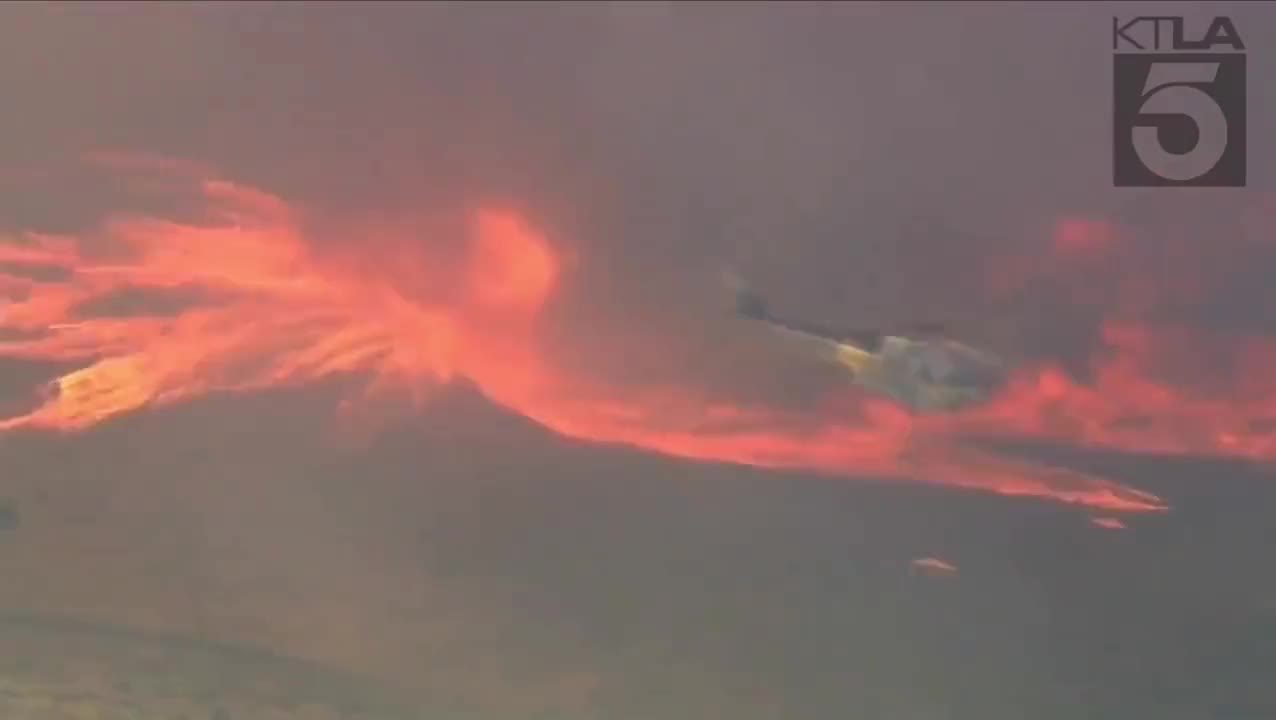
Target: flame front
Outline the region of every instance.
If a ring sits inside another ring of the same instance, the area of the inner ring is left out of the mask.
[[[463,269],[430,255],[428,243],[393,244],[392,267],[368,270],[349,253],[308,241],[293,208],[278,198],[227,181],[194,181],[210,214],[204,222],[182,223],[147,217],[116,217],[83,238],[30,234],[0,239],[0,291],[10,299],[0,318],[0,357],[69,364],[74,368],[54,378],[34,408],[0,421],[0,428],[80,429],[122,413],[183,401],[211,392],[246,391],[313,382],[335,374],[360,373],[372,379],[367,390],[405,393],[416,398],[457,376],[471,380],[491,399],[567,437],[626,444],[672,456],[850,475],[910,478],[1011,495],[1035,496],[1119,511],[1164,510],[1160,498],[1098,477],[992,454],[962,442],[971,433],[1054,439],[1089,446],[1155,452],[1193,452],[1267,460],[1276,452],[1263,422],[1276,404],[1276,394],[1260,372],[1247,375],[1232,395],[1194,396],[1148,378],[1145,362],[1172,340],[1143,327],[1109,324],[1107,341],[1117,352],[1096,367],[1094,383],[1085,387],[1053,367],[1024,368],[1001,397],[983,408],[955,416],[913,418],[882,401],[864,400],[856,418],[826,417],[723,400],[690,384],[657,388],[570,373],[552,361],[537,333],[542,310],[559,285],[563,269],[553,244],[517,212],[485,206],[470,213]],[[113,314],[103,307],[138,291],[171,293],[183,301],[173,313]],[[1069,225],[1060,237],[1069,253],[1093,250],[1083,231]],[[1276,347],[1255,343],[1250,350],[1254,369],[1276,358]],[[383,249],[377,237],[351,239]]]

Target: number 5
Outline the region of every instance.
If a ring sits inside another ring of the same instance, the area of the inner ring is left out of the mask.
[[[1228,133],[1227,118],[1213,97],[1188,83],[1207,84],[1214,82],[1218,69],[1218,63],[1169,62],[1152,64],[1144,88],[1140,115],[1175,115],[1188,118],[1196,125],[1198,132],[1197,144],[1189,152],[1182,154],[1169,153],[1161,143],[1157,126],[1137,126],[1132,129],[1134,150],[1147,169],[1167,180],[1184,181],[1200,177],[1216,165],[1226,149]]]

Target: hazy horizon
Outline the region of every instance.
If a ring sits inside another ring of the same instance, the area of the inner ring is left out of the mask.
[[[1271,172],[1263,33],[1276,11],[1245,3],[1156,4],[1155,14],[1231,15],[1249,50],[1249,186],[1239,189],[1116,189],[1111,182],[1111,16],[1151,11],[1146,4],[368,3],[15,4],[0,6],[0,292],[0,476],[19,521],[0,531],[0,611],[34,612],[250,645],[367,674],[420,696],[427,710],[496,718],[1071,718],[1255,719],[1276,714],[1276,694],[1263,685],[1276,644],[1276,577],[1261,557],[1273,495],[1270,435],[1276,408]],[[782,312],[808,321],[867,328],[936,321],[1015,356],[1018,383],[995,412],[948,421],[911,419],[850,387],[846,377],[732,318],[719,275],[734,266]],[[974,435],[999,459],[956,448]],[[923,557],[951,563],[956,572],[924,572]]]

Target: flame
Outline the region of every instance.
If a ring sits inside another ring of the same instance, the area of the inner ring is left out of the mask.
[[[913,560],[911,564],[915,571],[920,571],[936,575],[952,575],[958,573],[958,568],[954,565],[942,559],[931,557],[925,557]]]
[[[1092,517],[1091,524],[1097,527],[1112,530],[1123,530],[1127,528],[1126,524],[1119,518],[1113,517]]]
[[[1157,361],[1200,339],[1114,319],[1104,325],[1105,353],[1094,361],[1093,380],[1085,385],[1050,363],[1025,366],[1000,396],[986,406],[954,416],[913,417],[884,401],[857,398],[855,415],[801,412],[721,398],[689,382],[658,386],[616,382],[605,373],[568,372],[546,349],[540,322],[563,279],[563,259],[548,238],[516,210],[478,206],[466,217],[464,267],[443,256],[427,238],[404,243],[370,234],[330,247],[305,238],[299,213],[281,198],[227,181],[202,179],[192,165],[118,162],[113,167],[162,175],[164,184],[193,188],[206,211],[199,221],[181,222],[145,216],[115,216],[90,233],[74,236],[28,233],[0,238],[0,293],[9,300],[0,317],[0,357],[71,364],[52,380],[32,409],[0,420],[0,429],[79,430],[124,413],[185,401],[213,392],[244,392],[313,382],[342,373],[369,377],[367,392],[404,394],[421,402],[432,388],[464,376],[491,399],[569,438],[630,445],[677,457],[861,476],[910,478],[1011,495],[1046,498],[1115,511],[1165,510],[1157,496],[1085,473],[992,454],[966,442],[974,435],[1025,437],[1130,451],[1209,454],[1269,461],[1276,452],[1267,419],[1276,416],[1276,387],[1266,370],[1276,359],[1276,342],[1245,340],[1245,372],[1224,391],[1191,392],[1155,376]],[[1102,254],[1116,244],[1117,232],[1107,224],[1072,221],[1062,224],[1051,251],[1074,258]],[[168,292],[186,299],[177,311],[112,315],[100,308],[133,291]]]

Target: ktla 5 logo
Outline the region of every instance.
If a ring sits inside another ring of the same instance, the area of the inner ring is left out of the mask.
[[[1243,187],[1246,181],[1246,49],[1230,17],[1215,17],[1199,40],[1186,39],[1184,17],[1152,16],[1122,20],[1113,17],[1114,83],[1114,185],[1121,187],[1187,186],[1194,187]]]

